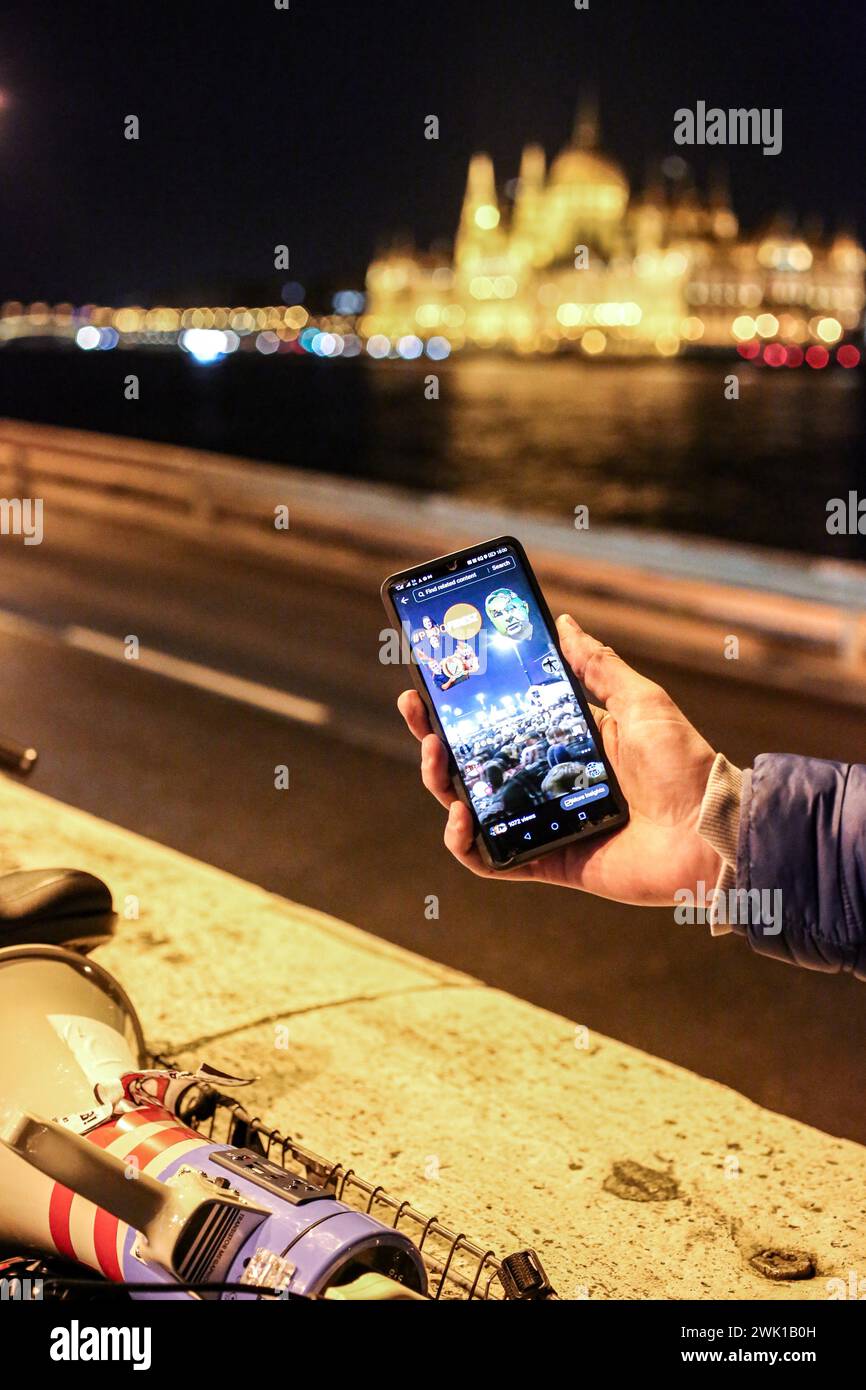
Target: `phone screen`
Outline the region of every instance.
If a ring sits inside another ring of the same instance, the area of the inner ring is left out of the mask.
[[[601,822],[622,818],[625,807],[588,720],[587,711],[563,667],[521,551],[504,542],[468,553],[451,563],[391,585],[391,593],[413,661],[417,663],[479,823],[490,857],[503,864],[517,855],[532,854],[550,842],[599,828]]]

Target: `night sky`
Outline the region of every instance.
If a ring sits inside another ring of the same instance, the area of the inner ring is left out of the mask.
[[[700,180],[715,166],[728,165],[736,212],[749,227],[780,207],[865,229],[863,65],[866,9],[855,3],[688,3],[684,0],[590,0],[590,11],[575,11],[572,0],[292,1],[287,13],[265,0],[225,3],[141,0],[35,3],[6,5],[0,20],[0,179],[0,297],[103,302],[218,302],[259,295],[273,303],[286,276],[273,270],[273,245],[289,244],[292,277],[309,286],[359,283],[372,251],[403,229],[425,244],[454,232],[469,154],[483,148],[493,154],[500,182],[515,175],[522,143],[539,139],[551,155],[565,142],[582,85],[598,88],[604,147],[639,181],[649,159],[674,153],[673,112],[682,105],[783,107],[783,152],[773,159],[752,148],[686,150]],[[141,118],[141,140],[124,140],[123,120],[131,112]],[[424,117],[434,112],[441,122],[439,142],[424,140]]]

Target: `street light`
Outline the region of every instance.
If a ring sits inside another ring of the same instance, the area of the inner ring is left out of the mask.
[[[523,658],[519,649],[519,643],[507,636],[502,634],[498,634],[492,638],[492,644],[496,649],[505,651],[509,650],[513,652],[520,664],[524,675],[528,683],[531,684],[530,676]]]

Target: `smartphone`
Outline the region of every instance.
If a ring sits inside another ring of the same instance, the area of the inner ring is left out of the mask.
[[[399,639],[400,659],[409,663],[414,683],[426,706],[432,727],[446,745],[454,791],[473,813],[478,851],[491,869],[507,870],[573,842],[616,830],[628,820],[628,808],[605,752],[584,691],[561,654],[556,629],[522,545],[514,537],[501,536],[388,577],[381,587],[383,602]]]

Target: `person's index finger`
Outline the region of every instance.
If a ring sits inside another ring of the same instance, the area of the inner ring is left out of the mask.
[[[417,691],[413,690],[405,690],[399,697],[397,703],[398,709],[405,721],[411,733],[421,742],[432,731],[426,709]]]

